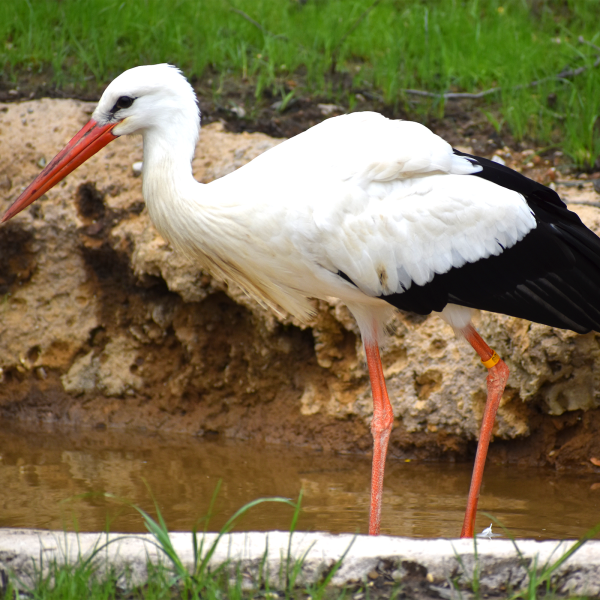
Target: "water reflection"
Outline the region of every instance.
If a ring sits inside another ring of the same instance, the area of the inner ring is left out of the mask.
[[[304,490],[303,510],[298,526],[302,530],[323,530],[333,532],[365,532],[368,514],[370,458],[358,456],[339,456],[307,450],[230,441],[109,431],[20,431],[12,425],[0,425],[0,526],[54,529],[103,530],[109,525],[112,531],[136,532],[144,530],[140,517],[133,510],[103,498],[101,494],[107,492],[134,502],[153,514],[153,503],[144,481],[148,484],[171,530],[188,530],[206,514],[219,480],[223,481],[209,529],[217,530],[242,504],[263,496],[297,497],[300,489]],[[557,474],[551,471],[489,465],[486,471],[476,530],[482,530],[491,520],[480,513],[485,510],[503,521],[516,536],[546,539],[578,537],[600,520],[599,499],[598,478],[590,474]],[[382,533],[415,537],[456,537],[460,530],[471,469],[470,464],[427,463],[389,461],[386,477]],[[277,503],[257,507],[239,523],[238,530],[289,529],[293,509]]]

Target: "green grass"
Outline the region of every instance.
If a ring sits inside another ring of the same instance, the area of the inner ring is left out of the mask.
[[[553,584],[553,580],[561,566],[584,545],[600,533],[600,523],[590,529],[567,550],[557,557],[551,554],[545,563],[541,564],[537,555],[530,560],[524,556],[510,530],[494,516],[487,513],[481,513],[490,519],[503,530],[504,534],[512,543],[520,563],[527,575],[527,585],[519,590],[512,590],[508,585],[504,597],[508,600],[550,600],[567,597],[563,594],[558,594]],[[459,584],[460,579],[465,580],[474,600],[482,600],[490,595],[483,593],[481,583],[481,567],[479,559],[478,546],[480,542],[477,537],[473,538],[474,560],[472,568],[468,568],[459,553],[454,549],[455,557],[460,567],[460,571],[450,582],[458,598],[463,598]],[[578,600],[585,600],[578,596]]]
[[[497,87],[502,89],[478,101],[476,111],[487,111],[494,125],[520,139],[526,137],[544,145],[557,145],[581,167],[592,168],[600,153],[600,68],[592,67],[599,54],[600,35],[597,0],[433,0],[426,2],[409,0],[178,0],[4,0],[0,4],[0,71],[3,79],[15,82],[25,75],[48,77],[55,86],[82,90],[91,83],[102,86],[127,67],[167,61],[180,66],[188,77],[210,86],[217,95],[226,79],[242,79],[255,88],[258,100],[266,90],[288,102],[294,95],[307,94],[340,102],[351,109],[356,103],[356,93],[366,94],[421,120],[444,114],[446,100],[422,98],[406,93],[407,88],[439,93],[451,91],[478,92]],[[573,69],[588,67],[580,75],[559,80],[553,77],[567,68]],[[532,87],[530,83],[550,78]],[[578,42],[580,35],[589,43]]]

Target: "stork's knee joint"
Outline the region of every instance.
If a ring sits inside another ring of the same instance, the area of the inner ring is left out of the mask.
[[[379,435],[391,432],[393,425],[394,418],[393,413],[390,411],[380,415],[374,416],[371,425],[371,431],[373,435]]]

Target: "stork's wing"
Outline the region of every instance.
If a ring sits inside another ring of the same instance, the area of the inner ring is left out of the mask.
[[[390,295],[408,290],[413,284],[426,285],[437,275],[501,252],[523,238],[537,224],[523,196],[471,175],[483,169],[469,158],[455,154],[449,144],[422,125],[411,122],[389,120],[376,113],[357,113],[331,119],[265,153],[251,163],[255,179],[261,171],[263,185],[256,185],[267,201],[256,214],[268,214],[275,210],[287,210],[288,214],[276,222],[286,221],[288,239],[298,238],[299,256],[313,256],[316,262],[330,271],[343,273],[368,296]],[[237,172],[243,176],[244,167]]]
[[[586,227],[575,213],[570,212],[554,191],[506,167],[482,158],[470,157],[483,167],[474,177],[517,192],[525,198],[535,217],[536,225],[520,241],[487,258],[469,262],[436,275],[426,285],[414,285],[404,292],[384,296],[385,300],[399,308],[425,314],[433,310],[439,311],[448,303],[497,312],[583,333],[592,330],[600,331],[600,238]]]

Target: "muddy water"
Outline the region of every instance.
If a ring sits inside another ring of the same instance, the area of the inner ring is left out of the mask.
[[[138,514],[126,505],[104,499],[103,493],[110,493],[136,503],[153,514],[153,504],[144,480],[156,499],[171,530],[190,530],[208,510],[217,482],[222,481],[209,530],[216,530],[242,505],[261,496],[298,497],[299,489],[304,489],[303,510],[297,528],[335,532],[365,532],[368,513],[370,458],[359,456],[339,456],[306,450],[203,438],[175,437],[108,431],[22,431],[9,424],[0,425],[0,526],[88,531],[103,530],[134,532],[145,530]],[[516,536],[546,539],[578,537],[600,520],[600,477],[592,474],[559,474],[555,472],[489,465],[479,507],[502,521]],[[386,477],[382,533],[416,537],[456,537],[460,530],[471,468],[469,464],[428,463],[389,461]],[[240,521],[236,530],[289,529],[293,509],[277,503],[255,508]],[[477,523],[478,531],[489,525],[490,519],[480,514]]]

